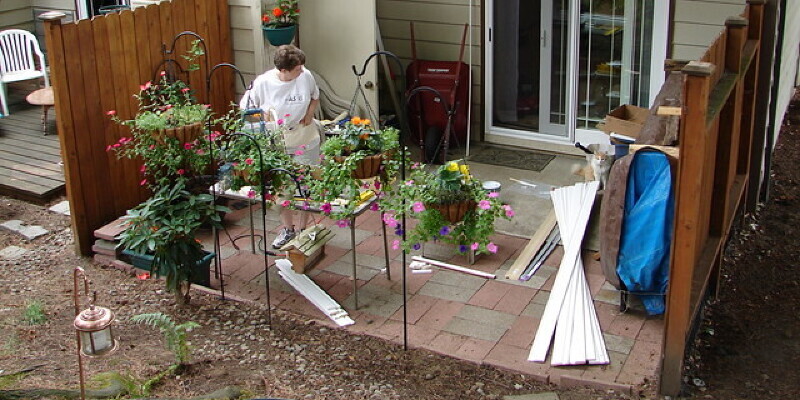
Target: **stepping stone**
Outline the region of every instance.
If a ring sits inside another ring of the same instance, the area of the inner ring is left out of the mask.
[[[519,395],[507,395],[502,398],[505,400],[559,400],[558,394],[554,392],[541,392],[543,393],[538,393]]]
[[[0,226],[7,229],[11,231],[22,235],[28,240],[32,240],[40,236],[48,233],[49,231],[37,225],[24,226],[21,220],[9,220],[0,225]]]
[[[49,210],[55,213],[56,213],[69,216],[70,214],[69,202],[65,200],[57,204],[56,204],[49,208]]]
[[[8,246],[1,250],[0,251],[0,258],[12,260],[20,257],[28,251],[27,249],[16,246]]]

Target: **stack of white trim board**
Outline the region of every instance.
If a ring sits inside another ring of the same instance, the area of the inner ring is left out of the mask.
[[[564,247],[564,254],[530,352],[528,361],[545,362],[552,341],[553,347],[550,365],[609,364],[609,359],[594,305],[586,278],[581,256],[581,244],[599,185],[598,181],[594,181],[557,189],[551,192],[556,216]]]

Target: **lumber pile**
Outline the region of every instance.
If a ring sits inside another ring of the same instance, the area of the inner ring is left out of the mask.
[[[596,180],[554,190],[551,196],[564,246],[564,254],[529,355],[529,361],[545,362],[552,341],[553,345],[551,365],[609,364],[609,359],[587,281],[581,257],[581,244],[599,185]]]

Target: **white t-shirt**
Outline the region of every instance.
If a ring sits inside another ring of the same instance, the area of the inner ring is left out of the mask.
[[[286,82],[279,80],[279,71],[275,68],[271,69],[260,75],[254,80],[252,89],[245,92],[240,102],[240,109],[259,108],[265,111],[272,107],[276,110],[278,118],[284,119],[284,124],[289,127],[294,127],[302,120],[312,100],[319,99],[319,89],[311,72],[303,67],[302,72],[296,79]]]

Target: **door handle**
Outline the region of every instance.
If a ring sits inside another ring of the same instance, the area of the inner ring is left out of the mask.
[[[375,86],[374,85],[372,81],[367,81],[364,85],[365,88],[367,89],[371,89]]]
[[[541,37],[541,46],[544,48],[548,47],[547,46],[547,30],[542,30]]]

